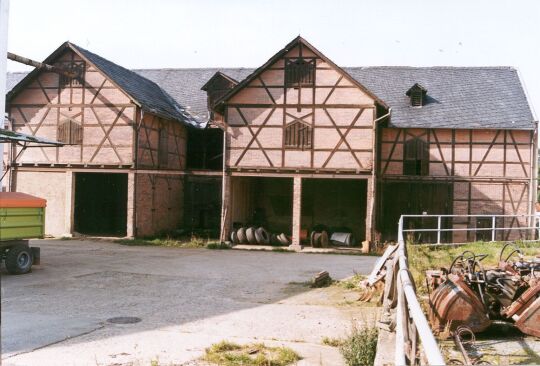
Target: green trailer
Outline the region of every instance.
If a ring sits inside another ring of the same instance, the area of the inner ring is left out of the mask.
[[[33,264],[38,265],[40,260],[40,249],[37,247],[29,247],[29,239],[44,238],[46,200],[26,194],[17,192],[2,192],[0,195],[0,258],[4,261],[7,271],[11,274],[23,274],[29,272]]]

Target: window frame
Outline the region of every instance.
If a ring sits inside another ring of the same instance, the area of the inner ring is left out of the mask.
[[[429,143],[418,137],[415,138],[405,141],[403,147],[403,175],[412,176],[429,176]]]
[[[57,141],[65,144],[66,145],[82,145],[84,140],[83,128],[81,124],[71,118],[67,118],[60,121],[57,127]],[[67,124],[67,129],[65,128]]]
[[[315,87],[316,63],[316,58],[298,57],[292,58],[285,58],[284,75],[284,83],[286,87]],[[305,67],[307,70],[302,71],[301,67]]]
[[[307,123],[297,120],[296,120],[285,126],[283,145],[284,149],[291,150],[299,150],[303,151],[311,149],[313,146],[313,130],[312,126]],[[297,128],[297,126],[301,126],[301,128]]]

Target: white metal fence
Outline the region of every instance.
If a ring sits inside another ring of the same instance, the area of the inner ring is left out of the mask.
[[[514,231],[519,231],[520,239],[527,240],[540,240],[540,218],[535,215],[401,215],[398,226],[398,240],[404,240],[404,234],[410,233],[414,234],[423,233],[436,233],[436,239],[430,244],[442,244],[442,233],[471,232],[476,233],[481,232],[490,234],[490,241],[497,241],[497,234],[505,235],[504,233],[508,234]],[[465,219],[469,222],[478,219],[487,219],[491,222],[489,227],[460,227],[456,228],[452,225],[464,225],[455,223],[455,219]],[[436,227],[424,227],[406,228],[406,219],[436,219]],[[443,227],[443,221],[451,221],[452,227]],[[453,240],[448,244],[455,244],[459,242]],[[511,226],[506,226],[509,220]],[[497,224],[502,220],[502,225]],[[514,222],[518,226],[513,226]],[[503,237],[500,241],[505,241]]]

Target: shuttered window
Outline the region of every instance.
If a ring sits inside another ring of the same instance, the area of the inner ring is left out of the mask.
[[[299,122],[293,122],[286,127],[285,134],[285,148],[302,149],[311,148],[312,142],[312,130],[310,126],[306,124]]]
[[[168,164],[168,133],[166,129],[160,129],[159,134],[158,162],[159,166],[159,167],[166,168]]]
[[[410,94],[411,105],[415,107],[419,107],[423,105],[423,94],[421,90],[415,90]]]
[[[429,174],[429,151],[427,142],[424,141],[419,138],[415,138],[405,142],[404,149],[404,154],[403,175],[417,175],[424,176]]]
[[[63,62],[58,64],[58,67],[68,71],[74,72],[79,76],[72,78],[66,75],[60,74],[60,86],[63,87],[71,86],[72,87],[81,87],[84,85],[85,67],[85,61],[73,61],[69,62]]]
[[[74,145],[78,145],[82,144],[83,138],[83,130],[79,123],[73,120],[70,119],[59,122],[61,123],[58,125],[57,134],[57,140],[65,144]]]
[[[315,81],[315,59],[309,60],[302,58],[296,59],[286,59],[285,68],[285,82],[286,86],[313,86]]]

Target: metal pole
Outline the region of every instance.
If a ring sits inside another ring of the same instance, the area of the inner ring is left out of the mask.
[[[495,236],[496,232],[495,227],[496,229],[496,217],[494,216],[492,216],[492,236],[491,241],[494,242],[495,240]]]
[[[440,244],[441,240],[441,217],[439,214],[438,218],[437,237],[437,244]]]
[[[406,366],[405,345],[403,325],[403,312],[402,308],[405,306],[403,289],[398,274],[397,279],[397,294],[396,321],[395,351],[394,357],[394,361],[396,366]]]
[[[0,0],[0,72],[0,128],[4,128],[5,108],[6,85],[7,63],[7,59],[5,55],[7,54],[8,30],[9,0]],[[0,142],[0,177],[3,173],[4,144]],[[0,181],[0,191],[2,191],[2,184]]]
[[[403,242],[404,242],[403,233],[403,215],[401,215],[398,224],[398,243]]]

